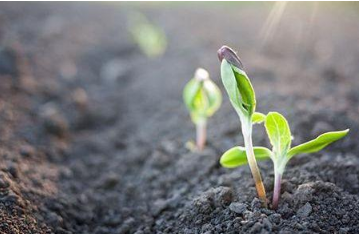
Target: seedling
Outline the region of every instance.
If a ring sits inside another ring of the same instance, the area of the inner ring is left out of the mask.
[[[210,80],[209,75],[207,71],[201,68],[196,70],[194,78],[189,81],[185,87],[183,91],[183,96],[184,102],[186,106],[190,113],[191,118],[193,122],[196,126],[196,145],[198,150],[203,150],[206,140],[206,130],[207,118],[213,115],[219,108],[221,104],[222,100],[222,96],[220,90],[214,82]]]
[[[272,146],[272,151],[264,147],[254,147],[254,152],[257,160],[262,160],[271,159],[274,166],[274,183],[272,208],[276,209],[278,205],[280,194],[282,177],[286,166],[290,159],[299,154],[318,152],[330,144],[342,138],[347,135],[349,129],[341,131],[336,131],[324,133],[313,140],[307,142],[291,148],[291,144],[292,138],[290,129],[287,121],[284,116],[276,112],[269,112],[267,116],[262,114],[256,119],[252,119],[258,123],[263,122],[264,123],[268,137]],[[234,147],[223,154],[220,161],[222,166],[230,168],[241,166],[247,164],[246,152],[243,147]]]
[[[167,41],[166,36],[162,29],[156,25],[152,23],[146,18],[144,14],[137,12],[133,12],[130,16],[129,22],[128,29],[131,34],[134,41],[136,42],[140,49],[147,57],[152,58],[161,56],[165,52],[167,45]]]
[[[242,63],[237,55],[233,50],[226,46],[224,46],[218,50],[218,56],[221,63],[221,73],[222,81],[227,92],[231,103],[238,115],[240,119],[246,154],[245,155],[253,176],[258,195],[264,206],[267,206],[266,195],[265,189],[262,181],[261,176],[256,160],[252,140],[252,118],[260,118],[261,114],[255,114],[256,102],[254,89],[246,73],[244,72]]]

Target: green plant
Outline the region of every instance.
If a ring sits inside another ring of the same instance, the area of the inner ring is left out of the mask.
[[[238,115],[240,119],[246,154],[246,158],[250,167],[257,191],[259,197],[265,206],[267,206],[266,195],[265,189],[262,181],[261,176],[256,160],[252,140],[252,126],[253,124],[252,119],[260,119],[261,115],[255,113],[256,104],[255,93],[251,83],[246,73],[244,72],[242,63],[236,53],[231,48],[224,46],[218,50],[218,56],[221,63],[221,73],[222,81],[227,92],[231,103]]]
[[[264,122],[264,123],[268,137],[272,146],[272,151],[264,147],[254,147],[254,152],[257,159],[262,160],[271,159],[274,166],[274,183],[272,208],[276,209],[278,205],[280,194],[282,177],[286,166],[290,159],[299,154],[318,152],[330,144],[346,136],[349,130],[327,132],[310,141],[291,148],[291,144],[292,138],[290,129],[287,120],[280,113],[274,112],[269,112],[266,116],[262,114],[258,122]],[[247,164],[246,151],[241,147],[234,147],[223,154],[220,160],[221,165],[225,167],[231,168]]]
[[[184,102],[186,106],[190,113],[191,118],[193,122],[196,126],[196,145],[198,150],[203,150],[206,140],[206,128],[207,118],[211,116],[218,110],[220,106],[222,101],[222,97],[220,89],[217,86],[212,80],[210,80],[208,72],[202,68],[198,68],[195,73],[194,78],[189,81],[185,87],[183,91],[183,96]]]
[[[139,12],[131,12],[129,20],[128,29],[134,41],[136,42],[140,49],[147,57],[152,58],[161,56],[165,52],[167,45],[167,41],[166,36],[162,29],[157,26],[149,21],[145,16],[145,15]]]

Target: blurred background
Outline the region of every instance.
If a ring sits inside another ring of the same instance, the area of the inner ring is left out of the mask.
[[[227,149],[242,142],[238,120],[229,102],[220,80],[219,63],[216,52],[222,45],[228,45],[237,51],[255,88],[259,111],[266,113],[271,110],[282,112],[288,119],[295,137],[294,145],[309,139],[323,132],[351,127],[353,136],[329,151],[334,154],[347,149],[350,158],[357,151],[359,102],[359,5],[355,3],[281,2],[199,3],[4,3],[0,4],[0,137],[3,153],[2,171],[17,170],[17,177],[5,177],[13,182],[7,190],[16,191],[17,198],[29,201],[22,211],[44,226],[22,226],[32,230],[50,228],[77,233],[133,233],[137,230],[163,230],[164,223],[178,219],[172,214],[181,211],[194,197],[211,187],[221,185],[227,172],[218,167],[218,157]],[[197,67],[204,67],[223,92],[223,107],[209,120],[207,157],[194,157],[184,146],[187,141],[193,139],[195,131],[182,101],[182,88],[192,77]],[[359,189],[343,178],[339,181],[328,175],[327,180],[354,194],[358,194]],[[3,218],[22,224],[19,213],[1,213]],[[254,139],[257,144],[267,145],[262,129]],[[160,203],[176,196],[182,199],[172,201],[171,205]],[[264,174],[268,174],[270,164],[264,164]],[[12,202],[9,208],[20,207],[19,203]],[[243,169],[242,173],[249,176],[248,169]],[[167,208],[170,214],[160,213]]]

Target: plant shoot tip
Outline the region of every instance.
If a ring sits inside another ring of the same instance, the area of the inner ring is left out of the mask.
[[[229,47],[225,45],[221,47],[217,52],[219,60],[222,62],[223,58],[224,59],[229,63],[234,66],[242,70],[243,70],[244,67],[240,59],[234,50]]]
[[[209,74],[206,70],[202,68],[198,68],[195,73],[195,79],[199,81],[201,81],[209,79]]]

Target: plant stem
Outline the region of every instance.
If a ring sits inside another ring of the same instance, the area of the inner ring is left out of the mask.
[[[196,125],[196,141],[197,149],[201,151],[202,151],[206,142],[206,120],[205,120],[198,122]]]
[[[259,199],[260,199],[265,207],[267,207],[266,193],[265,190],[262,180],[261,176],[256,160],[253,148],[252,137],[252,125],[251,123],[247,124],[242,124],[242,132],[243,134],[246,151],[248,163],[250,167],[257,191]]]
[[[280,173],[275,170],[275,178],[274,185],[273,196],[272,207],[273,209],[277,209],[279,201],[280,194],[281,190],[281,185],[282,173]]]

